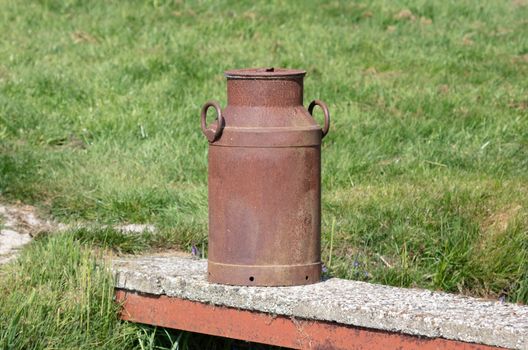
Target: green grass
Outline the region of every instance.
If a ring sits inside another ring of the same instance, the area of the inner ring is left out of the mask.
[[[0,349],[136,349],[140,350],[171,349],[232,349],[238,342],[232,340],[180,332],[118,321],[118,306],[113,299],[113,279],[106,266],[102,251],[94,250],[73,232],[61,235],[41,237],[23,252],[18,261],[0,270],[0,294],[2,298],[0,304]],[[258,350],[264,347],[251,345],[250,349]]]
[[[521,1],[433,1],[229,2],[119,2],[43,1],[29,2],[0,0],[0,194],[6,200],[36,204],[63,222],[86,221],[99,224],[130,222],[155,224],[161,231],[153,237],[145,235],[131,241],[107,230],[76,233],[76,240],[127,252],[207,244],[206,141],[199,128],[199,108],[211,97],[225,105],[225,81],[221,73],[228,68],[267,66],[306,68],[305,101],[318,98],[328,103],[334,121],[323,146],[323,255],[332,275],[406,287],[413,286],[492,298],[504,295],[509,302],[528,303],[528,57],[528,3]]]
[[[70,236],[45,238],[25,250],[17,262],[0,271],[0,293],[2,297],[0,304],[0,349],[82,348],[86,349],[97,347],[129,348],[133,329],[129,325],[117,322],[117,307],[112,300],[112,280],[95,253],[83,247]]]

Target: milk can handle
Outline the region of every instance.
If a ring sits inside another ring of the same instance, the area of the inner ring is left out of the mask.
[[[218,139],[218,138],[222,132],[224,125],[224,120],[222,114],[221,108],[218,102],[212,100],[205,103],[201,110],[201,125],[202,131],[210,143],[211,143]],[[206,119],[208,107],[214,107],[217,113],[217,123],[210,128],[207,127]]]
[[[328,132],[329,131],[330,123],[330,114],[328,108],[325,103],[319,100],[313,100],[310,104],[308,108],[309,113],[313,116],[313,110],[316,105],[320,106],[322,109],[324,113],[324,126],[322,129],[322,138],[324,138]]]

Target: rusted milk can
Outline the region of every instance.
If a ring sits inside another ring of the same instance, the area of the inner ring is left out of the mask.
[[[201,109],[201,127],[209,142],[208,165],[209,242],[208,255],[208,281],[218,283],[236,285],[281,286],[309,284],[319,282],[321,274],[320,244],[321,208],[321,141],[329,130],[330,120],[328,108],[322,101],[314,100],[306,110],[303,106],[303,82],[305,71],[300,70],[265,68],[232,70],[225,72],[227,80],[227,106],[223,111],[217,102],[209,101]],[[311,115],[316,104],[323,109],[325,121],[322,129]],[[206,117],[207,111],[212,106],[216,111],[217,119],[211,126],[207,126]]]

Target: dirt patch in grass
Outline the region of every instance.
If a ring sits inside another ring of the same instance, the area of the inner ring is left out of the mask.
[[[522,209],[522,205],[514,204],[491,214],[485,220],[482,224],[481,228],[483,232],[494,232],[499,234],[507,230],[512,221],[514,220],[518,213]]]

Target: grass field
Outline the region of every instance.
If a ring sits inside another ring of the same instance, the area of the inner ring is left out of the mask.
[[[38,240],[25,250],[20,261],[0,269],[0,348],[29,348],[23,334],[34,334],[35,348],[152,348],[159,346],[204,347],[202,340],[185,334],[178,342],[167,339],[183,335],[117,322],[111,300],[111,283],[100,262],[103,249],[127,252],[176,247],[186,250],[193,244],[205,249],[207,242],[207,143],[199,128],[199,108],[211,97],[225,105],[225,82],[222,72],[230,68],[269,66],[307,69],[305,100],[319,98],[328,104],[334,121],[323,147],[323,258],[333,276],[407,287],[421,287],[528,304],[528,1],[277,1],[268,2],[92,1],[0,1],[0,195],[3,201],[32,203],[64,223],[152,223],[159,229],[157,234],[128,237],[108,229],[76,231]]]

